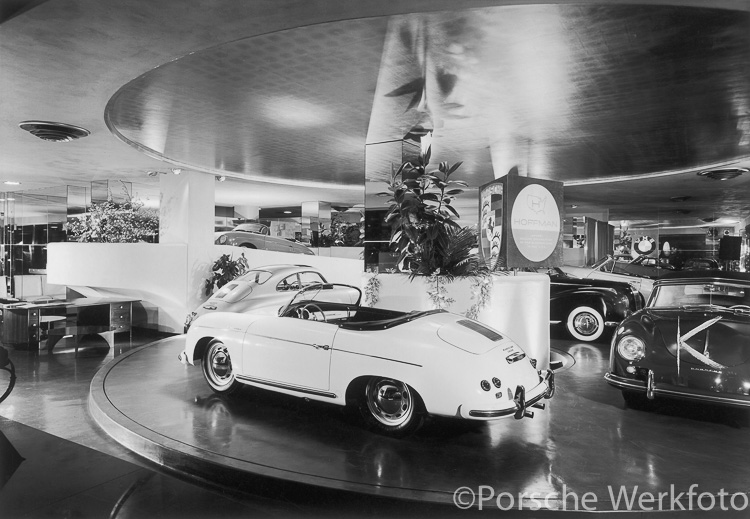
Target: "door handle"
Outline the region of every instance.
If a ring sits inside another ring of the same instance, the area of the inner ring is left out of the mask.
[[[328,345],[324,345],[312,344],[312,346],[316,349],[330,350],[330,346]]]

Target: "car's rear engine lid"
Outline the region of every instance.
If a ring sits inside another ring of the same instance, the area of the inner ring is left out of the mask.
[[[502,335],[488,327],[477,322],[467,319],[462,319],[451,323],[443,325],[438,329],[437,334],[442,340],[453,346],[473,354],[480,355],[485,353],[497,347],[504,339]]]

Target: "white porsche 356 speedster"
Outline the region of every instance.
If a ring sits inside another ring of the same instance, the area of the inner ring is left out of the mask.
[[[489,420],[512,416],[517,419],[534,416],[530,408],[545,408],[539,400],[551,398],[554,393],[554,373],[537,371],[535,362],[511,339],[479,322],[441,310],[408,313],[360,306],[361,290],[348,285],[322,284],[303,289],[275,315],[219,312],[201,316],[194,321],[186,336],[185,349],[179,357],[183,364],[201,364],[207,384],[217,393],[233,393],[244,384],[305,398],[358,408],[367,426],[375,431],[393,436],[404,436],[419,428],[427,414],[474,420]]]

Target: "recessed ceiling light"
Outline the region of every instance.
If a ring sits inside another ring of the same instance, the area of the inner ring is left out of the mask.
[[[15,198],[7,198],[6,201],[15,201]]]
[[[4,184],[9,185],[19,185],[22,183],[15,181],[5,181]]]
[[[283,211],[284,214],[292,214],[292,211],[288,210]]]
[[[697,173],[697,175],[709,178],[716,180],[726,180],[735,178],[749,171],[747,168],[724,168],[720,169],[706,170]]]
[[[84,128],[68,124],[48,121],[24,121],[18,124],[20,128],[27,131],[38,138],[51,142],[69,142],[90,135],[90,131]]]

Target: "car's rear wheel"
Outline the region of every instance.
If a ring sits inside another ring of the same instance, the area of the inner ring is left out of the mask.
[[[633,391],[623,390],[622,392],[623,398],[629,408],[637,410],[649,410],[652,406],[652,401],[647,398],[645,393]]]
[[[254,244],[248,243],[243,243],[239,245],[240,247],[252,249],[257,249],[257,248]]]
[[[405,383],[394,379],[379,377],[371,377],[364,386],[364,391],[359,401],[359,409],[366,423],[371,430],[395,437],[403,437],[416,431],[422,424],[424,420],[423,406],[419,395],[409,386]]]
[[[227,347],[219,339],[213,339],[207,346],[204,353],[202,361],[202,368],[204,376],[208,384],[216,393],[229,394],[236,392],[242,386],[235,378],[232,368],[231,359]]]
[[[599,339],[603,333],[605,325],[603,315],[597,310],[588,306],[579,306],[569,313],[566,323],[567,330],[572,337],[581,341],[590,342]]]

